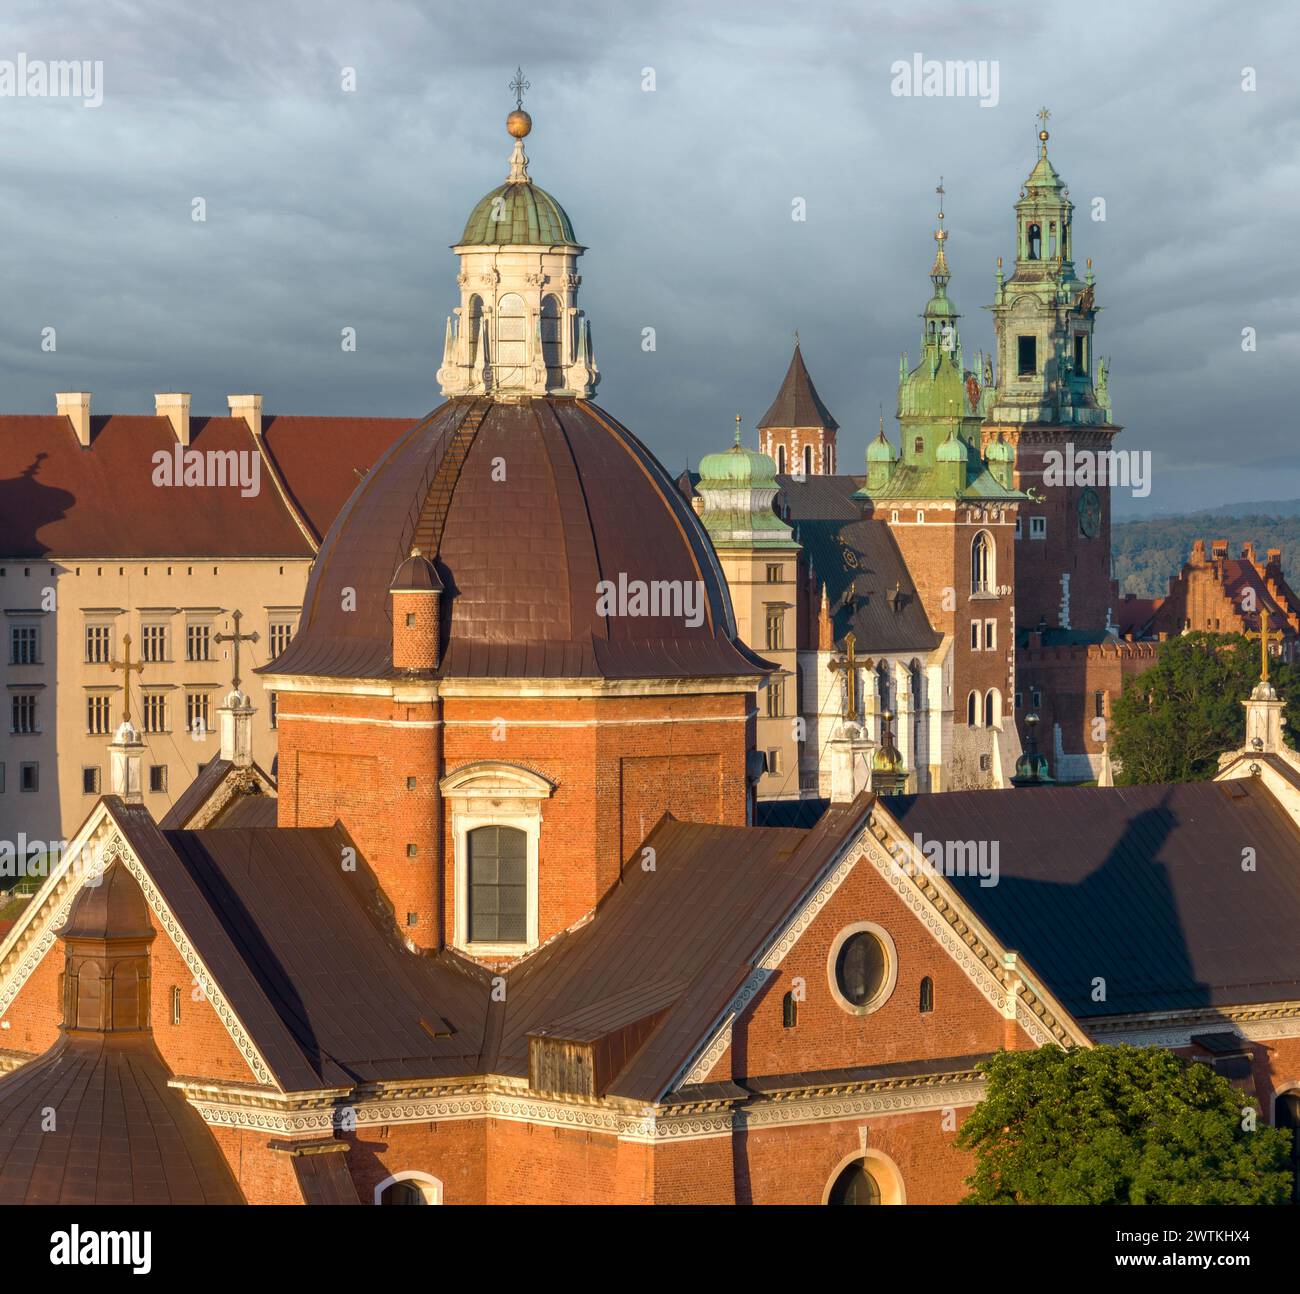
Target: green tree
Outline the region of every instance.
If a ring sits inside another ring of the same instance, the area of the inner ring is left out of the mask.
[[[1218,754],[1241,748],[1244,741],[1245,716],[1242,704],[1260,678],[1260,645],[1239,635],[1221,635],[1198,632],[1173,637],[1160,645],[1156,664],[1140,675],[1128,679],[1114,705],[1109,734],[1111,754],[1122,766],[1116,780],[1124,784],[1152,784],[1210,779],[1216,773]],[[1280,695],[1288,700],[1288,730],[1300,722],[1300,667],[1271,662],[1270,676]]]
[[[958,1133],[957,1145],[975,1152],[976,1166],[966,1203],[1093,1204],[1282,1204],[1291,1199],[1290,1131],[1258,1122],[1258,1105],[1207,1066],[1185,1061],[1160,1047],[1103,1046],[1065,1050],[1052,1046],[1030,1051],[1000,1052],[983,1065],[988,1092]]]

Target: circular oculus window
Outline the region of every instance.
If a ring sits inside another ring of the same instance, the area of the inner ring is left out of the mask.
[[[884,929],[872,923],[864,922],[848,927],[837,936],[828,956],[828,971],[833,995],[841,1007],[852,1014],[865,1015],[879,1008],[892,993],[897,973],[897,959],[893,941]]]

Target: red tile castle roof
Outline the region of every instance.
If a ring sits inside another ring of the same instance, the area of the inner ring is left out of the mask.
[[[309,557],[362,474],[410,423],[409,419],[267,417],[261,446],[242,417],[191,418],[191,449],[203,455],[236,453],[260,457],[258,493],[245,497],[237,485],[191,485],[178,488],[155,484],[155,457],[160,451],[174,458],[178,441],[166,416],[114,415],[91,418],[89,447],[82,447],[67,416],[0,415],[0,557],[15,559],[51,557]]]

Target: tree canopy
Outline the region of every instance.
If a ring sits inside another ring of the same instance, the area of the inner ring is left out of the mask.
[[[975,1152],[976,1164],[965,1203],[1088,1204],[1281,1204],[1290,1201],[1293,1178],[1290,1163],[1291,1132],[1264,1124],[1255,1102],[1206,1065],[1187,1062],[1161,1047],[1103,1046],[1065,1050],[1054,1047],[999,1053],[982,1066],[987,1079],[986,1095],[959,1131],[957,1145]]]
[[[1217,770],[1217,755],[1243,746],[1246,716],[1242,704],[1260,678],[1260,644],[1240,636],[1194,632],[1171,638],[1160,645],[1156,664],[1140,675],[1127,679],[1112,712],[1109,735],[1111,755],[1122,766],[1115,780],[1123,784],[1151,784],[1210,779]],[[1270,662],[1270,676],[1280,695],[1288,701],[1287,732],[1293,732],[1300,723],[1300,667]]]

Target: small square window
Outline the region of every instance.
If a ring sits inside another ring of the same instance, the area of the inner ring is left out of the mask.
[[[779,749],[770,749],[766,752],[767,758],[767,770],[769,774],[779,774],[781,771],[781,753]]]
[[[405,623],[406,627],[411,628],[415,627],[416,623],[416,617],[415,613],[407,613],[405,617]]]
[[[780,583],[782,578],[782,566],[779,564],[768,564],[766,570],[766,575],[767,583],[771,584]]]
[[[1030,538],[1036,540],[1046,539],[1047,531],[1047,518],[1044,516],[1035,516],[1030,518]]]
[[[406,846],[406,856],[409,858],[414,858],[418,856],[418,846],[413,843],[408,843]]]
[[[970,626],[971,630],[971,650],[976,651],[981,650],[981,627],[979,621],[972,621]]]
[[[101,787],[101,768],[97,767],[83,767],[83,794],[99,794]]]
[[[166,792],[168,784],[167,765],[155,765],[149,767],[149,788],[151,793],[160,794]]]
[[[417,778],[413,776],[408,776],[406,780],[406,785],[408,790],[413,790],[417,788]]]
[[[20,791],[33,793],[39,791],[39,764],[35,762],[25,762],[20,764]]]
[[[1040,708],[1042,703],[1041,692],[1035,689],[1031,691],[1031,706],[1035,709]]]
[[[406,915],[406,925],[409,927],[413,927],[418,926],[419,922],[418,912],[408,911]]]

